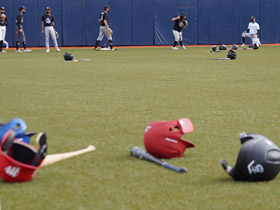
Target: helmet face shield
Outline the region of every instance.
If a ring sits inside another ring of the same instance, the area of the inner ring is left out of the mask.
[[[144,144],[148,152],[159,158],[168,158],[181,157],[184,153],[185,149],[188,147],[192,147],[196,146],[191,142],[180,138],[186,133],[193,132],[193,127],[192,123],[189,119],[185,118],[178,119],[180,120],[165,121],[151,122],[147,125],[144,136]]]

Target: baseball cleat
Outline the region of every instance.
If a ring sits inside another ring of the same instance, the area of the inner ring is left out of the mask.
[[[242,47],[246,47],[246,44],[243,43],[241,46]]]
[[[24,51],[18,50],[14,51],[17,53],[22,53]]]
[[[48,53],[51,51],[48,49],[45,51]]]
[[[116,48],[112,48],[111,51],[117,51],[117,49]]]
[[[22,52],[27,53],[28,53],[32,51],[33,50],[26,49]]]
[[[62,51],[58,48],[55,50],[58,52]]]
[[[98,51],[101,49],[93,47],[93,50]]]
[[[179,46],[183,49],[186,50],[186,47],[182,45],[183,46]]]
[[[172,47],[172,50],[178,50],[178,48],[176,47]]]
[[[3,50],[1,51],[0,52],[1,53],[5,53],[7,52]]]

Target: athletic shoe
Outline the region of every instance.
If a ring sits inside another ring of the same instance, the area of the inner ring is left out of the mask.
[[[58,48],[55,50],[58,52],[62,51]]]
[[[172,47],[172,50],[178,50],[178,48],[176,47]]]
[[[48,53],[51,51],[48,49],[45,51]]]
[[[24,51],[18,50],[14,51],[17,53],[22,53]]]
[[[1,51],[0,52],[1,53],[5,53],[7,52],[3,50]]]
[[[112,48],[111,51],[117,51],[117,49],[116,48]]]
[[[179,46],[183,49],[186,50],[186,47],[182,45],[183,46]]]
[[[24,52],[27,53],[31,52],[33,50],[25,49]]]
[[[246,47],[246,44],[243,43],[241,46],[242,47]]]
[[[93,47],[93,50],[98,51],[101,49]]]

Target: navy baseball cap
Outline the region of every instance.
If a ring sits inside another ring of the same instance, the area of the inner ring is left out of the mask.
[[[19,9],[19,11],[24,10],[26,10],[25,6],[21,6]]]
[[[44,9],[46,10],[50,10],[52,9],[48,6]]]
[[[5,10],[5,7],[3,5],[1,8],[0,6],[0,10]]]

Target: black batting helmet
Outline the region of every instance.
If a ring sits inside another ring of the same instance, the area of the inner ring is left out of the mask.
[[[221,164],[228,174],[233,177],[234,180],[239,181],[263,181],[270,180],[277,176],[280,170],[280,150],[271,140],[264,136],[258,134],[246,133],[245,132],[240,134],[240,139],[242,145],[237,158],[235,166],[231,168],[225,160],[221,160]]]
[[[74,57],[72,53],[69,53],[65,52],[64,56],[64,60],[67,61],[72,61]]]
[[[235,51],[231,50],[229,50],[227,56],[229,58],[232,60],[236,59],[237,56]]]
[[[251,20],[252,22],[254,18],[255,20],[255,16],[251,16],[250,20],[251,18]]]
[[[221,44],[219,48],[219,50],[226,50],[227,48],[227,46],[223,44]]]
[[[238,46],[235,44],[233,44],[232,47],[233,50],[238,50]]]
[[[217,49],[216,45],[214,45],[210,47],[210,52],[216,52],[217,50]]]

